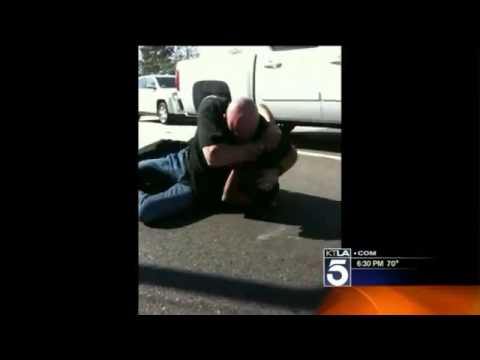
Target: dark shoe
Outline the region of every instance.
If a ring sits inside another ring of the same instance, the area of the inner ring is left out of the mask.
[[[255,204],[251,207],[245,212],[246,217],[252,218],[256,218],[260,219],[263,218],[273,211],[273,210],[277,205],[277,198],[279,191],[279,186],[277,183],[273,190],[267,192],[263,191],[258,191],[255,198]]]

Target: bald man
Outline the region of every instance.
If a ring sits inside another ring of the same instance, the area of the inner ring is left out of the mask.
[[[263,106],[259,110],[251,99],[240,98],[230,102],[224,98],[212,95],[205,98],[200,104],[196,135],[189,141],[188,146],[180,151],[159,159],[144,160],[139,163],[140,184],[139,189],[139,219],[146,224],[180,213],[196,205],[205,208],[214,208],[223,201],[235,205],[248,206],[254,203],[255,192],[249,191],[252,187],[242,187],[242,174],[253,174],[253,187],[260,191],[272,191],[278,182],[278,177],[292,166],[296,159],[295,149],[282,136],[267,108]]]
[[[272,205],[279,190],[279,177],[292,167],[297,159],[297,153],[295,148],[291,144],[287,135],[283,134],[275,123],[275,119],[269,109],[261,103],[257,109],[252,101],[254,108],[253,113],[255,113],[258,120],[256,133],[253,137],[254,141],[264,144],[264,152],[254,161],[247,161],[236,166],[231,170],[228,178],[225,184],[222,201],[226,203],[244,208],[252,207],[261,212]],[[235,120],[234,115],[231,120]]]

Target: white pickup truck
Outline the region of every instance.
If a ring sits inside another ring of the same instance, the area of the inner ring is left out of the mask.
[[[176,73],[176,85],[186,116],[196,116],[198,107],[203,98],[212,94],[224,96],[230,99],[245,96],[252,98],[257,104],[264,103],[272,112],[279,124],[289,131],[297,124],[322,126],[341,127],[341,46],[266,46],[256,48],[248,53],[241,51],[236,54],[229,54],[214,58],[204,57],[177,62]]]

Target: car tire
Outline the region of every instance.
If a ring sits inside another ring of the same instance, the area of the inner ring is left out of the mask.
[[[283,134],[289,134],[295,127],[295,125],[290,123],[279,123],[278,125],[280,128]]]
[[[168,124],[169,119],[169,115],[167,106],[165,102],[164,101],[160,101],[157,105],[157,115],[159,119],[162,124]]]

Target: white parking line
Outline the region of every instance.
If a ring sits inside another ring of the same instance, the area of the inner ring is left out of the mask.
[[[304,151],[302,150],[297,150],[297,153],[302,155],[318,157],[326,158],[336,160],[341,161],[341,156],[337,156],[324,154],[315,152]]]

